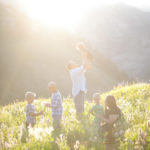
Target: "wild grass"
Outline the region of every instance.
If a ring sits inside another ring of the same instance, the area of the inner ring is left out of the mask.
[[[93,128],[92,124],[93,118],[89,113],[89,111],[93,104],[92,102],[85,102],[85,112],[80,123],[77,119],[76,121],[74,105],[71,99],[64,99],[63,102],[64,111],[62,121],[62,127],[61,131],[54,131],[52,127],[51,111],[48,107],[45,110],[43,102],[51,100],[45,99],[39,99],[35,101],[35,106],[37,111],[44,110],[45,114],[43,119],[40,117],[37,118],[37,123],[35,127],[31,128],[27,131],[25,127],[25,110],[26,102],[16,102],[0,108],[0,150],[58,150],[56,149],[65,150],[76,149],[85,150],[95,150],[104,149],[104,146],[101,140],[100,140],[95,136],[93,136]],[[120,142],[120,149],[123,150],[150,150],[150,130],[146,123],[150,117],[150,85],[142,83],[140,84],[136,84],[125,86],[116,87],[112,91],[102,94],[102,98],[101,103],[104,104],[104,100],[107,95],[111,94],[115,96],[117,100],[117,103],[123,112],[125,117],[129,124],[129,127],[126,131],[124,140]]]

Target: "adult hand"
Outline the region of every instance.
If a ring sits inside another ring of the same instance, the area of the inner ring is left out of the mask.
[[[76,47],[78,51],[82,52],[86,52],[87,51],[84,43],[80,42],[77,46],[78,47]]]

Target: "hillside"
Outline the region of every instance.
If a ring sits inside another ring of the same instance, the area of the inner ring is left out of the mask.
[[[0,104],[7,104],[14,99],[23,99],[25,91],[34,91],[39,95],[44,97],[48,97],[49,93],[48,94],[47,86],[48,82],[52,80],[56,81],[58,86],[62,92],[64,96],[71,95],[71,83],[68,71],[66,70],[65,66],[68,60],[72,59],[78,61],[80,64],[80,57],[78,53],[75,49],[76,43],[82,39],[77,35],[68,32],[61,29],[54,29],[45,27],[40,24],[34,23],[26,16],[14,8],[8,5],[0,4],[0,33],[1,31],[0,40],[0,70],[1,74],[0,79]],[[128,75],[123,72],[118,70],[117,66],[108,59],[104,57],[101,53],[95,53],[92,48],[91,50],[94,56],[94,60],[92,69],[87,75],[88,82],[89,96],[96,90],[105,91],[111,88],[124,80],[129,80]]]
[[[85,18],[83,18],[80,25],[78,29],[79,34],[84,38],[86,38],[91,43],[93,48],[100,52],[104,54],[104,56],[113,61],[117,66],[121,70],[126,72],[130,77],[138,79],[144,81],[149,81],[150,71],[150,65],[149,61],[150,51],[149,52],[150,46],[150,28],[149,30],[150,22],[150,12],[145,12],[137,8],[121,3],[118,4],[110,5],[102,7],[97,7],[87,14]]]
[[[58,149],[63,150],[68,150],[75,145],[77,150],[78,149],[86,150],[90,148],[94,150],[103,149],[103,144],[94,137],[94,138],[91,137],[92,131],[92,123],[93,117],[89,115],[89,110],[93,104],[90,102],[86,102],[84,117],[80,123],[75,118],[75,111],[74,106],[71,99],[64,99],[63,102],[64,111],[62,125],[62,129],[61,133],[57,136],[52,127],[52,122],[49,109],[45,109],[45,116],[44,120],[40,120],[40,118],[38,118],[36,126],[32,129],[30,129],[28,137],[24,127],[25,115],[25,102],[16,102],[8,105],[4,107],[0,106],[0,149],[3,150],[9,149],[10,150],[33,150],[37,149],[42,150]],[[130,150],[149,150],[150,146],[149,144],[150,136],[150,130],[147,126],[147,121],[150,115],[150,85],[142,83],[143,84],[136,84],[127,86],[115,87],[112,91],[102,94],[102,105],[104,100],[107,95],[112,94],[116,97],[118,105],[124,113],[125,117],[129,124],[129,128],[125,134],[125,138],[121,145],[120,149],[125,150],[129,149]],[[50,101],[45,99],[39,99],[34,102],[38,111],[44,109],[43,102]]]

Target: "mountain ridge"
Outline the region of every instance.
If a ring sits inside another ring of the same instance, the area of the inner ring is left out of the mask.
[[[49,81],[54,80],[57,84],[59,88],[62,92],[65,97],[71,95],[71,80],[68,72],[65,67],[66,63],[71,59],[81,63],[80,56],[75,48],[76,44],[83,39],[71,33],[65,31],[61,29],[47,29],[42,26],[33,24],[30,19],[9,6],[1,4],[0,15],[0,19],[2,23],[0,25],[1,34],[0,39],[0,72],[1,70],[0,85],[1,90],[0,93],[0,104],[6,104],[10,102],[10,100],[17,99],[24,99],[24,93],[27,91],[33,91],[42,96],[47,97],[50,95],[47,89],[47,85]],[[92,93],[96,90],[105,91],[111,88],[124,80],[129,80],[128,75],[124,72],[119,71],[117,67],[110,60],[105,58],[102,54],[92,51],[95,58],[91,70],[87,73],[88,95],[89,100]]]
[[[88,40],[94,48],[104,54],[104,56],[112,60],[117,66],[120,70],[124,71],[132,78],[141,80],[145,81],[149,81],[150,72],[149,68],[150,68],[149,62],[150,50],[149,52],[150,46],[150,31],[149,27],[150,23],[150,12],[145,12],[137,8],[127,5],[123,4],[115,5],[108,6],[102,9],[93,10],[80,25],[78,29],[80,36]]]

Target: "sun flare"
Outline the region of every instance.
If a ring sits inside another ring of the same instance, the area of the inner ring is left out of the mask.
[[[80,16],[81,18],[82,11],[86,11],[81,7],[84,1],[83,0],[81,4],[78,0],[77,1],[67,0],[59,1],[61,0],[29,0],[31,1],[26,1],[24,7],[26,12],[31,19],[37,21],[44,23],[44,24],[49,26],[60,27],[65,28],[70,30],[74,28],[79,22]]]
[[[141,6],[142,4],[143,3],[139,0],[104,0],[106,1],[100,0],[92,0],[94,1],[88,0],[17,0],[17,4],[21,6],[20,8],[24,10],[25,10],[26,14],[34,21],[38,22],[43,23],[48,26],[55,27],[59,27],[64,28],[68,30],[74,30],[80,22],[83,15],[90,10],[94,6],[109,4],[113,4],[116,3],[121,2],[131,5],[129,4],[136,6]],[[145,4],[150,4],[147,0],[144,0]]]

